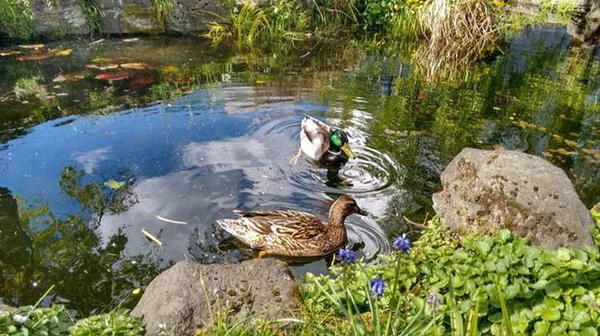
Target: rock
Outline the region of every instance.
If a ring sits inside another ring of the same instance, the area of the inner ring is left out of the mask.
[[[586,43],[592,43],[594,36],[597,36],[600,32],[600,0],[578,0],[575,4],[574,12],[567,30],[571,36]]]
[[[535,244],[549,248],[564,246],[577,247],[594,244],[590,231],[593,224],[590,214],[579,198],[571,182],[565,173],[542,158],[515,151],[501,150],[490,151],[466,148],[454,158],[441,175],[443,190],[433,195],[434,208],[442,222],[461,234],[478,233],[493,233],[504,228],[510,229],[514,234],[529,239]]]
[[[184,33],[203,32],[209,29],[208,24],[213,21],[222,22],[218,17],[227,17],[229,14],[227,9],[221,1],[209,0],[176,0],[172,9],[166,19],[166,30],[174,32]]]
[[[31,0],[31,15],[36,31],[41,34],[51,37],[63,37],[69,35],[84,35],[90,33],[85,17],[77,0],[64,0],[53,2],[49,5],[50,2],[45,0]]]
[[[263,316],[267,318],[281,317],[299,307],[299,298],[297,288],[288,268],[283,262],[270,258],[246,261],[239,264],[215,264],[205,265],[190,261],[181,261],[155,278],[150,284],[136,307],[132,310],[132,315],[141,317],[146,329],[146,335],[156,335],[165,331],[175,335],[193,335],[195,330],[211,324],[211,315],[217,314],[217,307],[229,310],[231,319],[238,321],[252,316]]]
[[[12,307],[4,304],[0,302],[0,314],[6,312],[10,313],[14,313],[18,311],[18,309]]]

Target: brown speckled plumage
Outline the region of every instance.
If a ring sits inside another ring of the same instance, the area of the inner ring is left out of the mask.
[[[344,221],[347,216],[355,213],[364,214],[353,199],[347,196],[340,196],[332,205],[329,212],[329,218],[327,222],[323,222],[313,215],[305,212],[289,210],[259,211],[233,211],[242,218],[236,219],[224,219],[216,221],[223,229],[253,248],[261,250],[267,254],[281,255],[299,257],[311,257],[325,255],[335,251],[347,242],[347,236]]]

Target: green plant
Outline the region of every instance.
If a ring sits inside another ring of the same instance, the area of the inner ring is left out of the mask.
[[[30,0],[2,0],[0,3],[0,35],[4,34],[13,39],[25,40],[31,38],[35,33],[31,16],[30,4]]]
[[[244,46],[253,47],[259,38],[261,33],[269,28],[269,22],[264,11],[253,4],[250,0],[246,0],[240,8],[234,6],[230,9],[229,18],[220,17],[224,23],[214,21],[209,24],[209,31],[202,36],[211,39],[214,46],[226,39],[231,39],[235,41],[238,46]]]
[[[102,18],[102,14],[95,0],[78,0],[79,5],[85,18],[87,24],[91,35],[97,34],[102,32],[102,24],[101,22]]]
[[[153,7],[156,13],[157,19],[157,20],[164,31],[167,16],[168,16],[174,6],[174,0],[153,0]]]
[[[35,97],[42,98],[46,96],[47,92],[44,86],[39,83],[41,81],[41,77],[37,76],[31,77],[21,78],[16,81],[13,91],[18,98],[27,97]]]
[[[125,336],[136,336],[144,334],[140,319],[136,317],[130,316],[128,310],[124,309],[117,309],[105,314],[92,316],[78,321],[75,325],[70,328],[70,335],[75,336],[94,336],[98,335]]]
[[[472,237],[459,241],[436,219],[430,223],[410,254],[396,254],[380,257],[380,265],[368,265],[360,264],[333,268],[336,279],[308,275],[302,288],[306,302],[312,311],[339,311],[339,307],[324,299],[320,288],[327,288],[342,300],[354,301],[357,307],[368,307],[368,299],[361,293],[364,279],[380,274],[387,281],[396,281],[403,295],[383,297],[381,301],[382,309],[393,312],[398,304],[406,310],[412,298],[423,298],[432,293],[439,293],[445,297],[446,305],[441,305],[439,311],[445,321],[456,321],[451,330],[464,330],[464,324],[456,319],[460,315],[474,316],[468,312],[476,307],[479,317],[476,323],[480,332],[501,335],[510,330],[517,334],[596,334],[596,326],[600,317],[600,253],[597,248],[545,250],[528,244],[526,240],[515,237],[505,230],[492,237]],[[397,266],[403,271],[395,280]]]
[[[36,308],[33,306],[20,307],[19,312],[13,314],[5,313],[0,313],[0,335],[21,336],[25,336],[29,335],[40,336],[44,335],[51,336],[60,336],[68,334],[68,328],[73,324],[63,305],[55,305],[49,308]]]

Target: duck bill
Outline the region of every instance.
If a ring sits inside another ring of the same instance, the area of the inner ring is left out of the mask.
[[[347,143],[342,146],[341,145],[341,149],[344,153],[349,159],[353,159],[356,157],[350,148],[350,147]]]

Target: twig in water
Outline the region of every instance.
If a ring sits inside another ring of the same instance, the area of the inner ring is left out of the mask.
[[[166,222],[174,224],[187,225],[187,222],[174,220],[166,218],[163,217],[157,214],[155,217],[160,220]]]
[[[163,244],[160,240],[153,235],[146,231],[147,230],[142,229],[141,232],[149,239],[154,242],[162,248]]]

